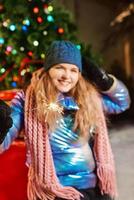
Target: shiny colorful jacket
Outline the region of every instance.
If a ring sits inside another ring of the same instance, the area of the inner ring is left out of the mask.
[[[69,185],[79,189],[86,188],[95,187],[97,182],[97,178],[95,172],[95,162],[90,143],[82,144],[84,145],[78,143],[76,147],[75,139],[77,142],[78,136],[72,130],[74,120],[72,116],[70,111],[74,111],[78,109],[78,106],[74,100],[70,97],[66,97],[62,96],[64,97],[59,101],[64,108],[66,115],[64,115],[63,119],[59,121],[60,126],[51,134],[50,138],[50,142],[53,155],[53,158],[56,170],[57,175],[61,183],[65,186]],[[115,114],[120,113],[128,109],[130,104],[130,100],[127,88],[125,87],[123,83],[116,79],[115,80],[113,85],[108,92],[102,93],[102,101],[105,112],[109,114]],[[11,105],[12,111],[13,125],[6,137],[0,148],[1,152],[9,148],[12,142],[18,135],[21,130],[24,126],[24,106],[25,96],[23,91],[20,91],[12,101]],[[27,152],[27,160],[26,162],[28,166],[30,163],[30,154],[31,153]],[[75,143],[71,143],[72,140]]]

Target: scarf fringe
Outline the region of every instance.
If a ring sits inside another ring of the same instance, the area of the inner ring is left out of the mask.
[[[115,182],[116,182],[115,179],[116,181],[115,171],[108,165],[102,164],[98,164],[97,170],[97,174],[99,179],[99,187],[101,191],[101,194],[108,194],[113,198],[117,197],[118,196],[116,187]]]
[[[57,197],[62,198],[70,200],[80,200],[80,197],[83,196],[82,194],[73,188],[71,187],[64,187],[59,184],[60,185],[53,185],[55,184],[48,185],[48,184],[46,185],[42,182],[41,181],[37,175],[35,175],[34,170],[30,166],[28,177],[29,177],[28,184],[27,193],[28,191],[28,200],[37,200],[37,198],[41,199],[42,200],[54,200],[56,196]]]

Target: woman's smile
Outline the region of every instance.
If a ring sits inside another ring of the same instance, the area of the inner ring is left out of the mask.
[[[79,77],[79,72],[80,74],[78,67],[76,65],[65,63],[60,63],[62,64],[58,64],[52,67],[49,71],[50,79],[51,77],[52,82],[57,89],[59,91],[64,93],[68,92],[72,89],[74,88],[78,81]]]
[[[58,80],[60,84],[64,85],[65,86],[69,85],[71,82],[69,81],[62,80]]]

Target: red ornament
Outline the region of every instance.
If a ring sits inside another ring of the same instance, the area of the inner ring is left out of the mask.
[[[38,23],[42,23],[43,22],[43,18],[41,17],[37,17],[37,21]]]
[[[6,49],[5,54],[7,55],[11,54],[11,51],[7,51]]]
[[[0,4],[0,13],[3,13],[5,10],[4,6],[1,2]]]
[[[28,53],[28,56],[32,56],[33,54],[32,50],[31,52],[30,50]]]
[[[62,28],[58,28],[58,30],[57,30],[59,34],[63,34],[64,33],[64,29]]]
[[[17,76],[13,76],[13,81],[18,82],[19,81],[19,77]]]
[[[35,7],[34,6],[33,11],[35,14],[39,13],[39,8],[38,7]]]
[[[44,4],[43,7],[45,9],[49,8],[48,7],[48,4]]]

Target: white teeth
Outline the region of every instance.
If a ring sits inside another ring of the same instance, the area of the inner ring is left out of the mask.
[[[58,81],[63,85],[68,85],[69,83],[70,82],[62,81]]]

